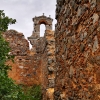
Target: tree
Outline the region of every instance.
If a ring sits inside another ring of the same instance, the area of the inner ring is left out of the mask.
[[[6,14],[2,11],[4,10],[0,10],[0,100],[41,100],[39,96],[39,98],[37,97],[38,93],[37,95],[35,93],[35,99],[34,96],[34,92],[32,95],[28,94],[25,94],[25,93],[22,88],[21,86],[14,84],[14,81],[10,78],[9,78],[7,73],[10,68],[10,66],[6,65],[6,63],[7,61],[12,59],[13,61],[13,56],[11,55],[9,55],[10,49],[8,41],[7,43],[6,40],[3,38],[2,33],[5,32],[8,28],[9,24],[15,24],[16,20],[8,17],[4,15]],[[39,92],[37,91],[39,94],[40,92],[39,90]],[[28,91],[27,93],[29,93]]]

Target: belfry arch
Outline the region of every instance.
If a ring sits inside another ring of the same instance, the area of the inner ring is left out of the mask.
[[[44,12],[42,16],[40,16],[36,17],[36,16],[32,19],[34,24],[33,25],[33,31],[31,36],[29,37],[28,38],[28,39],[30,42],[32,46],[32,47],[36,47],[35,43],[38,43],[35,41],[38,41],[36,40],[40,38],[40,25],[43,24],[45,25],[45,30],[52,30],[52,24],[53,20],[50,16],[48,17],[44,15]]]
[[[32,35],[33,36],[36,38],[39,38],[40,36],[40,25],[43,24],[45,25],[45,29],[48,30],[52,30],[52,23],[53,19],[52,18],[51,19],[49,15],[49,17],[44,16],[44,13],[42,16],[36,17],[36,15],[33,19],[34,24],[34,28],[32,29],[34,29]]]

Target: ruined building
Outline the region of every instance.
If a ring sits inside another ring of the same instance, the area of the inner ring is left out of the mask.
[[[11,54],[15,55],[15,63],[7,62],[12,65],[12,71],[9,72],[9,76],[16,80],[17,83],[22,84],[30,85],[35,84],[41,84],[43,93],[43,100],[100,100],[100,0],[57,0],[56,11],[56,15],[55,17],[57,21],[57,23],[55,26],[55,32],[52,31],[52,19],[43,15],[38,17],[33,18],[34,25],[34,29],[32,35],[28,38],[32,46],[32,50],[29,50],[29,43],[24,37],[22,33],[19,33],[13,30],[10,30],[4,33],[4,36],[8,42],[10,42],[11,49]],[[46,28],[45,32],[44,37],[40,37],[40,26],[41,24],[45,24]]]
[[[44,16],[44,13],[42,16],[36,17],[33,18],[34,25],[34,29],[32,34],[28,39],[30,42],[32,46],[32,47],[31,51],[29,48],[29,44],[27,40],[25,39],[23,34],[18,32],[14,30],[10,30],[4,33],[3,34],[4,38],[10,43],[11,50],[10,54],[14,55],[15,56],[14,60],[14,64],[12,61],[7,62],[11,67],[12,65],[12,70],[8,72],[10,78],[14,79],[17,84],[22,84],[30,86],[31,85],[37,84],[41,84],[42,90],[44,95],[43,96],[44,100],[46,100],[46,98],[53,98],[54,87],[55,71],[55,44],[54,33],[52,30],[52,23],[53,19],[49,17]],[[43,24],[44,24],[46,28],[46,30],[44,36],[45,37],[40,37],[40,25]]]

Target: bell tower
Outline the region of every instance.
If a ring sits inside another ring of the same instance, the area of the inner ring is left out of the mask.
[[[43,12],[43,15],[38,17],[35,16],[33,19],[33,23],[34,22],[32,35],[29,37],[28,38],[28,39],[30,42],[32,46],[32,47],[36,47],[37,41],[36,43],[37,39],[41,38],[40,37],[40,25],[43,24],[45,25],[45,29],[48,30],[52,30],[52,24],[53,20],[50,16],[49,14],[49,17],[45,16]]]

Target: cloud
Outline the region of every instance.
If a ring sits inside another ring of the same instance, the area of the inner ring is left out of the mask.
[[[14,29],[18,31],[23,33],[26,36],[24,37],[28,37],[31,36],[33,29],[33,25],[32,18],[36,16],[41,16],[44,12],[46,16],[52,15],[51,16],[51,18],[55,19],[55,11],[56,0],[0,0],[0,9],[3,10],[4,10],[5,14],[10,17],[16,19],[17,21],[15,25],[11,25],[10,24],[9,29]],[[54,20],[53,25],[54,23],[55,25],[56,21],[57,20]],[[53,26],[53,30],[54,29],[54,25]]]

